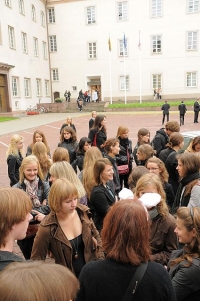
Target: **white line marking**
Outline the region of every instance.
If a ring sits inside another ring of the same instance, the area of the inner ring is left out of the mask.
[[[34,133],[32,132],[24,131],[24,132],[32,135]]]
[[[60,128],[48,125],[44,125],[47,127],[55,128],[56,129],[60,129]]]
[[[0,141],[1,144],[7,147],[8,147],[8,145]]]

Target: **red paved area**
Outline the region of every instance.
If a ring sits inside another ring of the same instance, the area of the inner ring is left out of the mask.
[[[137,132],[141,127],[145,127],[149,129],[151,134],[151,139],[155,134],[156,130],[162,127],[161,121],[162,119],[162,112],[128,112],[124,113],[123,112],[119,113],[104,113],[107,118],[107,126],[108,138],[115,137],[117,132],[118,125],[125,125],[130,129],[129,137],[132,141],[134,146],[137,141]],[[64,118],[63,120],[57,122],[49,123],[45,125],[41,126],[36,126],[33,128],[28,128],[28,124],[23,127],[26,128],[22,131],[16,132],[25,138],[25,151],[27,147],[31,142],[34,130],[39,129],[45,133],[52,155],[59,141],[59,131],[61,126],[64,122]],[[15,133],[13,133],[0,136],[0,187],[9,187],[9,180],[7,174],[7,165],[5,155],[11,136]],[[78,140],[82,137],[88,135],[88,122],[90,118],[90,114],[84,113],[77,117],[73,117],[73,121],[77,129]],[[187,112],[185,118],[185,125],[181,127],[181,131],[200,130],[200,127],[198,123],[196,124],[193,123],[193,112]],[[178,112],[170,112],[170,120],[175,120],[179,121],[179,117]],[[6,122],[0,125],[1,126],[6,126]],[[33,116],[29,118],[35,118]]]
[[[130,129],[129,137],[132,141],[134,146],[137,141],[137,133],[140,127],[144,127],[149,128],[151,135],[151,139],[155,134],[156,130],[162,127],[161,123],[162,117],[161,112],[138,112],[136,113],[132,112],[122,113],[104,113],[107,117],[107,125],[108,137],[115,137],[119,125],[125,125]],[[64,118],[63,120],[57,122],[49,123],[45,125],[33,128],[29,128],[25,124],[24,128],[28,128],[22,131],[16,132],[25,138],[25,150],[32,140],[32,135],[34,130],[38,129],[42,130],[45,134],[52,153],[55,149],[59,141],[59,131],[61,126],[64,122]],[[0,187],[9,187],[9,180],[7,174],[7,166],[5,157],[5,153],[7,149],[7,146],[13,133],[0,136]],[[84,136],[88,136],[88,122],[90,118],[89,114],[87,115],[83,114],[78,117],[73,117],[73,121],[76,126],[78,139]],[[185,120],[185,125],[181,127],[181,131],[200,130],[199,124],[193,124],[193,112],[187,112]],[[175,120],[179,121],[179,116],[177,112],[171,112],[170,116],[170,120]],[[20,256],[23,256],[18,247],[16,243],[14,247],[14,252]],[[53,259],[47,258],[47,261],[53,261]],[[6,123],[2,123],[1,126],[6,126]]]

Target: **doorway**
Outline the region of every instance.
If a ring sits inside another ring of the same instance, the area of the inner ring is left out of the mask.
[[[7,112],[6,96],[6,84],[5,75],[0,74],[0,112]]]

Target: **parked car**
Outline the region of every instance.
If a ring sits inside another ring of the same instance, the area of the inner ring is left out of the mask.
[[[184,143],[183,150],[186,150],[190,143],[195,137],[200,136],[200,131],[187,131],[189,132],[184,132],[180,133],[184,136]]]

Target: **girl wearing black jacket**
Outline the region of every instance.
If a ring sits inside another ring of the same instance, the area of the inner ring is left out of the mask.
[[[22,152],[24,144],[23,137],[17,134],[16,134],[11,137],[10,145],[9,143],[8,149],[6,153],[8,169],[8,175],[10,179],[10,185],[11,187],[19,181],[19,169],[21,165],[21,163],[23,159]]]
[[[119,144],[120,150],[119,155],[117,158],[117,165],[119,166],[123,165],[128,164],[129,168],[129,171],[125,174],[121,174],[119,175],[121,188],[122,190],[123,184],[125,188],[129,188],[128,183],[128,178],[132,170],[132,163],[133,159],[132,148],[132,141],[128,139],[128,136],[129,130],[127,127],[123,126],[119,126],[117,133],[117,137],[119,140]]]
[[[67,126],[63,128],[61,133],[60,140],[62,142],[58,143],[58,147],[63,147],[67,149],[69,153],[70,160],[70,164],[71,164],[75,171],[76,172],[77,172],[76,161],[76,154],[78,145],[76,133],[71,127]]]
[[[104,153],[104,144],[107,139],[106,124],[106,117],[103,115],[97,115],[95,119],[94,124],[92,128],[89,132],[88,137],[91,141],[92,142],[92,146],[95,146],[99,148],[102,153]]]

